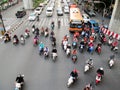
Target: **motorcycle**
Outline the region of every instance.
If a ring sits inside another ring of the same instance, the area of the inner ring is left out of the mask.
[[[108,44],[110,47],[113,42],[113,39],[109,39],[108,42]]]
[[[101,46],[99,46],[96,48],[96,51],[99,55],[101,52]]]
[[[111,69],[114,65],[114,59],[110,59],[108,62],[109,68]]]
[[[67,87],[69,87],[73,84],[74,80],[74,77],[70,76],[67,83]]]
[[[4,43],[10,42],[11,40],[11,38],[9,37],[4,37]]]
[[[48,32],[44,32],[44,36],[47,37],[48,37],[49,33]]]
[[[42,54],[44,50],[42,47],[39,47],[39,55],[43,55]]]
[[[89,47],[88,48],[88,52],[92,54],[93,54],[94,48],[93,46]]]
[[[79,51],[82,53],[84,49],[84,45],[80,45],[79,47]]]
[[[56,42],[54,41],[52,41],[52,46],[55,47],[56,46]]]
[[[26,39],[30,37],[29,33],[26,33],[25,31],[25,37]]]
[[[19,40],[14,38],[13,41],[13,45],[17,45],[19,42]]]
[[[77,60],[77,55],[72,55],[72,60],[74,64]]]
[[[96,85],[100,83],[102,79],[102,75],[101,74],[97,74],[96,77],[95,85],[96,83]]]
[[[26,44],[25,43],[25,40],[22,36],[20,39],[21,46],[22,45]]]
[[[49,57],[49,52],[44,51],[44,56],[45,58]]]
[[[77,48],[77,42],[73,42],[72,45],[73,48]]]
[[[85,73],[91,69],[93,67],[91,65],[87,63],[84,68],[84,73]]]
[[[36,39],[33,40],[33,45],[36,46],[38,45],[38,40]]]
[[[25,82],[19,83],[16,82],[15,85],[15,90],[22,90],[24,83]],[[21,76],[24,78],[24,75]]]
[[[32,28],[32,32],[34,35],[35,31],[35,28]]]
[[[71,52],[71,49],[69,48],[67,48],[66,51],[67,56],[70,56]]]
[[[57,53],[52,53],[52,56],[51,54],[53,62],[55,62],[57,57]]]

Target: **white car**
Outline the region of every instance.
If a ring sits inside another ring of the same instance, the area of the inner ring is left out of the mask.
[[[46,12],[46,16],[52,16],[53,14],[53,7],[47,7]]]
[[[90,21],[90,17],[86,14],[82,14],[82,16],[85,24],[86,23],[89,21]]]
[[[37,16],[37,14],[36,13],[32,13],[30,14],[28,19],[30,20],[28,21],[35,21],[35,20]]]
[[[42,10],[39,6],[38,8],[36,8],[34,12],[38,14],[39,16],[41,14]]]
[[[68,6],[64,6],[64,13],[68,14],[69,12],[69,7]]]
[[[59,16],[63,16],[63,13],[62,8],[58,8],[57,11],[57,15]]]

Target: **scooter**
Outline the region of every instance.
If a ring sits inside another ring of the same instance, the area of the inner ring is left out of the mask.
[[[57,58],[57,53],[52,53],[52,56],[51,54],[53,62],[55,62]]]
[[[14,38],[13,41],[13,45],[17,45],[19,42],[19,40]]]
[[[84,73],[85,73],[91,69],[89,68],[93,68],[87,63],[84,68]]]
[[[96,79],[95,83],[96,85],[100,83],[102,79],[102,75],[98,74],[96,75]]]
[[[108,41],[108,45],[111,46],[113,42],[113,39],[109,39]]]
[[[108,62],[109,68],[111,69],[114,65],[114,60],[112,59],[111,58]]]
[[[73,84],[74,80],[74,77],[70,76],[67,83],[67,87],[69,87]]]
[[[72,55],[72,60],[74,64],[77,60],[77,55]]]
[[[25,37],[26,39],[30,37],[29,33],[26,33],[25,31]]]
[[[38,45],[38,40],[36,39],[33,40],[33,45],[36,46]]]
[[[67,48],[66,51],[67,56],[70,56],[71,52],[71,49],[69,48]]]
[[[82,53],[83,53],[84,45],[80,45],[79,47],[79,51]]]
[[[22,90],[24,83],[25,82],[19,83],[16,82],[15,85],[15,90]],[[24,78],[24,75],[21,76]]]
[[[22,36],[20,39],[20,41],[21,45],[25,45],[25,40]]]
[[[44,36],[47,37],[48,37],[49,33],[48,32],[44,32]]]

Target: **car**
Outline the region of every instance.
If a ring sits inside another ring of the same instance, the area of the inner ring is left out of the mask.
[[[91,17],[95,17],[96,15],[96,13],[92,10],[85,10],[83,11]]]
[[[57,11],[57,15],[59,16],[63,16],[63,13],[62,8],[58,8]]]
[[[34,12],[38,14],[39,16],[41,14],[42,10],[42,8],[38,7],[37,7]]]
[[[35,20],[37,16],[37,14],[36,13],[32,13],[30,14],[28,19],[30,20],[28,21],[35,21]]]
[[[17,18],[21,18],[25,16],[26,15],[26,11],[24,10],[20,10],[19,12],[18,10],[16,14],[15,14]]]
[[[53,7],[47,7],[46,12],[46,16],[52,16],[53,14]]]
[[[89,21],[90,21],[90,17],[86,14],[82,14],[82,16],[85,24],[86,23]]]
[[[95,32],[99,32],[100,27],[99,26],[98,22],[94,21],[96,20],[91,20],[89,21],[88,22],[88,23],[90,27],[90,28],[95,30]]]
[[[69,7],[68,6],[64,6],[64,13],[68,14],[69,12]]]

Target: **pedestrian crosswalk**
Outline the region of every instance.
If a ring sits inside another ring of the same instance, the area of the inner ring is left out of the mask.
[[[50,26],[52,21],[54,21],[56,27],[58,24],[58,20],[60,20],[61,24],[61,26],[69,26],[69,22],[68,18],[58,18],[60,19],[56,18],[40,18],[40,21],[32,21],[26,20],[24,24],[24,25],[29,27],[30,26],[35,25],[39,27],[44,26]]]

